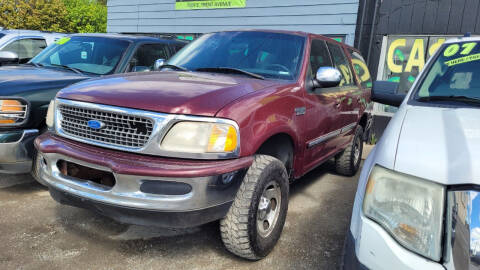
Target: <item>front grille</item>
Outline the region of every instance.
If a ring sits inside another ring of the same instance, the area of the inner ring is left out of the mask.
[[[108,145],[118,146],[132,148],[141,148],[148,142],[153,130],[153,120],[147,118],[114,112],[103,111],[99,110],[68,105],[60,104],[58,108],[61,115],[61,121],[60,123],[62,131],[66,134],[74,137],[93,141]],[[93,129],[87,123],[91,120],[96,120],[101,122],[105,125],[99,129]]]

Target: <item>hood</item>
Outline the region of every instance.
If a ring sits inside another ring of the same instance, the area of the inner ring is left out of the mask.
[[[470,108],[448,108],[408,106],[398,140],[398,145],[394,170],[427,179],[446,185],[469,184],[480,184],[480,109]]]
[[[209,116],[214,116],[222,107],[244,95],[274,84],[273,81],[253,79],[240,76],[229,76],[217,74],[186,72],[148,72],[144,73],[134,73],[112,76],[80,83],[60,91],[57,97],[74,100],[109,105],[166,113]]]
[[[0,96],[7,96],[25,93],[26,92],[48,89],[60,89],[66,86],[79,81],[90,78],[87,76],[81,75],[68,71],[63,71],[62,69],[52,68],[44,68],[25,65],[14,65],[12,66],[4,66],[0,67]]]

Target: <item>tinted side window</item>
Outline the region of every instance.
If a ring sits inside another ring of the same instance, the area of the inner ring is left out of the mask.
[[[42,51],[47,45],[44,39],[21,39],[12,42],[3,48],[2,51],[9,51],[17,53],[19,58],[19,63],[25,63]]]
[[[354,69],[354,70],[358,77],[363,88],[371,88],[372,86],[372,79],[367,65],[363,57],[358,53],[354,51],[350,51],[352,58],[352,62]]]
[[[321,40],[313,40],[311,46],[310,60],[310,64],[312,75],[315,74],[320,67],[331,66],[329,67],[333,66],[331,60],[325,41]]]
[[[130,61],[130,71],[137,70],[135,71],[145,70],[150,69],[148,70],[153,70],[154,62],[158,59],[168,59],[168,49],[166,44],[144,44],[139,47],[133,57]]]
[[[343,78],[339,86],[343,87],[348,86],[356,86],[355,84],[354,77],[349,64],[343,50],[340,46],[328,43],[328,48],[329,48],[334,65],[337,69],[341,71]]]

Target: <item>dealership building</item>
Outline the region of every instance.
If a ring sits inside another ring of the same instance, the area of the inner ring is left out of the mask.
[[[244,0],[108,0],[108,15],[107,32],[150,34],[161,36],[167,35],[174,35],[180,38],[191,39],[203,33],[215,31],[238,29],[274,29],[303,31],[327,35],[352,45],[354,44],[359,0]]]
[[[475,0],[294,0],[128,0],[108,0],[108,32],[170,36],[190,40],[205,32],[238,29],[269,29],[296,30],[326,35],[359,48],[367,61],[374,79],[399,82],[401,91],[408,91],[428,59],[448,38],[462,36],[467,33],[480,34],[480,1]],[[374,134],[378,138],[397,108],[374,104]]]

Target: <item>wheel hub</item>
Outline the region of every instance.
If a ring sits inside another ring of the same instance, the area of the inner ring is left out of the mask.
[[[280,213],[280,209],[279,205],[281,202],[281,190],[277,182],[273,181],[267,184],[260,198],[257,213],[257,230],[259,234],[263,237],[268,237],[275,227]]]

